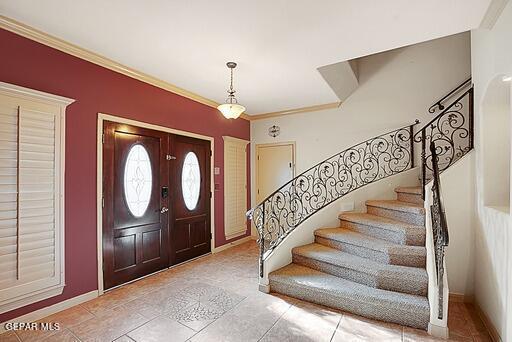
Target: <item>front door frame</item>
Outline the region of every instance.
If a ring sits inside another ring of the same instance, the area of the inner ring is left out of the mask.
[[[117,123],[130,125],[154,130],[184,136],[210,141],[210,146],[212,154],[210,159],[211,163],[210,170],[210,190],[213,195],[214,193],[214,139],[213,137],[156,125],[109,114],[102,113],[98,113],[97,132],[97,223],[97,255],[98,295],[104,294],[103,274],[103,247],[102,243],[103,229],[103,204],[103,137],[103,127],[104,121],[109,121]],[[210,227],[212,236],[211,243],[211,250],[213,254],[215,248],[214,209],[214,200],[215,196],[211,196],[210,203]]]

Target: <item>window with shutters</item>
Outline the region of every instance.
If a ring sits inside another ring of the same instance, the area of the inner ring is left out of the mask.
[[[246,217],[247,207],[247,162],[246,148],[248,141],[227,136],[224,136],[224,191],[225,225],[225,236],[227,240],[245,234],[247,230],[247,221]]]
[[[64,285],[64,211],[63,207],[64,135],[64,117],[65,109],[73,100],[0,82],[0,313],[33,303],[62,293]]]

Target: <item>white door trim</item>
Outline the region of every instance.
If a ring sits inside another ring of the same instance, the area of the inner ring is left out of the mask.
[[[140,127],[164,132],[174,134],[206,140],[210,141],[212,154],[211,159],[211,187],[210,191],[214,194],[214,143],[213,137],[156,125],[103,113],[98,113],[97,136],[97,260],[98,266],[97,270],[98,278],[98,294],[101,295],[104,293],[103,279],[103,262],[102,235],[103,231],[102,220],[102,201],[103,189],[102,185],[103,173],[103,122],[108,121]],[[210,211],[211,229],[212,238],[211,243],[211,251],[213,252],[215,248],[215,227],[214,223],[215,219],[214,215],[215,211],[214,200],[215,196],[211,196],[211,207]]]

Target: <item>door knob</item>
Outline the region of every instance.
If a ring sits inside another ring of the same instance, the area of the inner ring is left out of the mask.
[[[162,214],[167,212],[169,209],[168,208],[164,206],[165,207],[162,207],[160,211]]]

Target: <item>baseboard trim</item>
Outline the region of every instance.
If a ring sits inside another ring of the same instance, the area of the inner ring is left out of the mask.
[[[428,334],[434,337],[443,339],[447,339],[449,336],[449,331],[448,327],[443,327],[435,325],[429,322],[428,327]]]
[[[258,287],[259,291],[264,293],[269,294],[270,292],[270,285],[268,284],[262,284],[260,283]]]
[[[252,236],[248,236],[232,242],[231,242],[216,248],[211,252],[213,253],[217,253],[225,250],[230,248],[244,243],[250,241],[254,239]]]
[[[43,308],[12,319],[8,321],[2,322],[1,321],[2,325],[0,327],[0,334],[5,332],[5,324],[12,322],[33,322],[56,313],[80,304],[98,297],[98,290],[94,290],[83,294]]]
[[[458,303],[474,303],[474,297],[471,295],[467,295],[455,293],[450,293],[449,296],[449,302]]]
[[[484,325],[489,333],[490,337],[493,342],[502,342],[502,340],[496,328],[485,312],[481,309],[480,305],[475,301],[473,303],[478,314]]]
[[[449,301],[455,303],[471,303],[473,304],[478,315],[482,321],[488,332],[493,342],[503,342],[497,330],[492,322],[487,315],[481,308],[477,301],[475,299],[473,295],[468,295],[453,293],[449,293]]]

